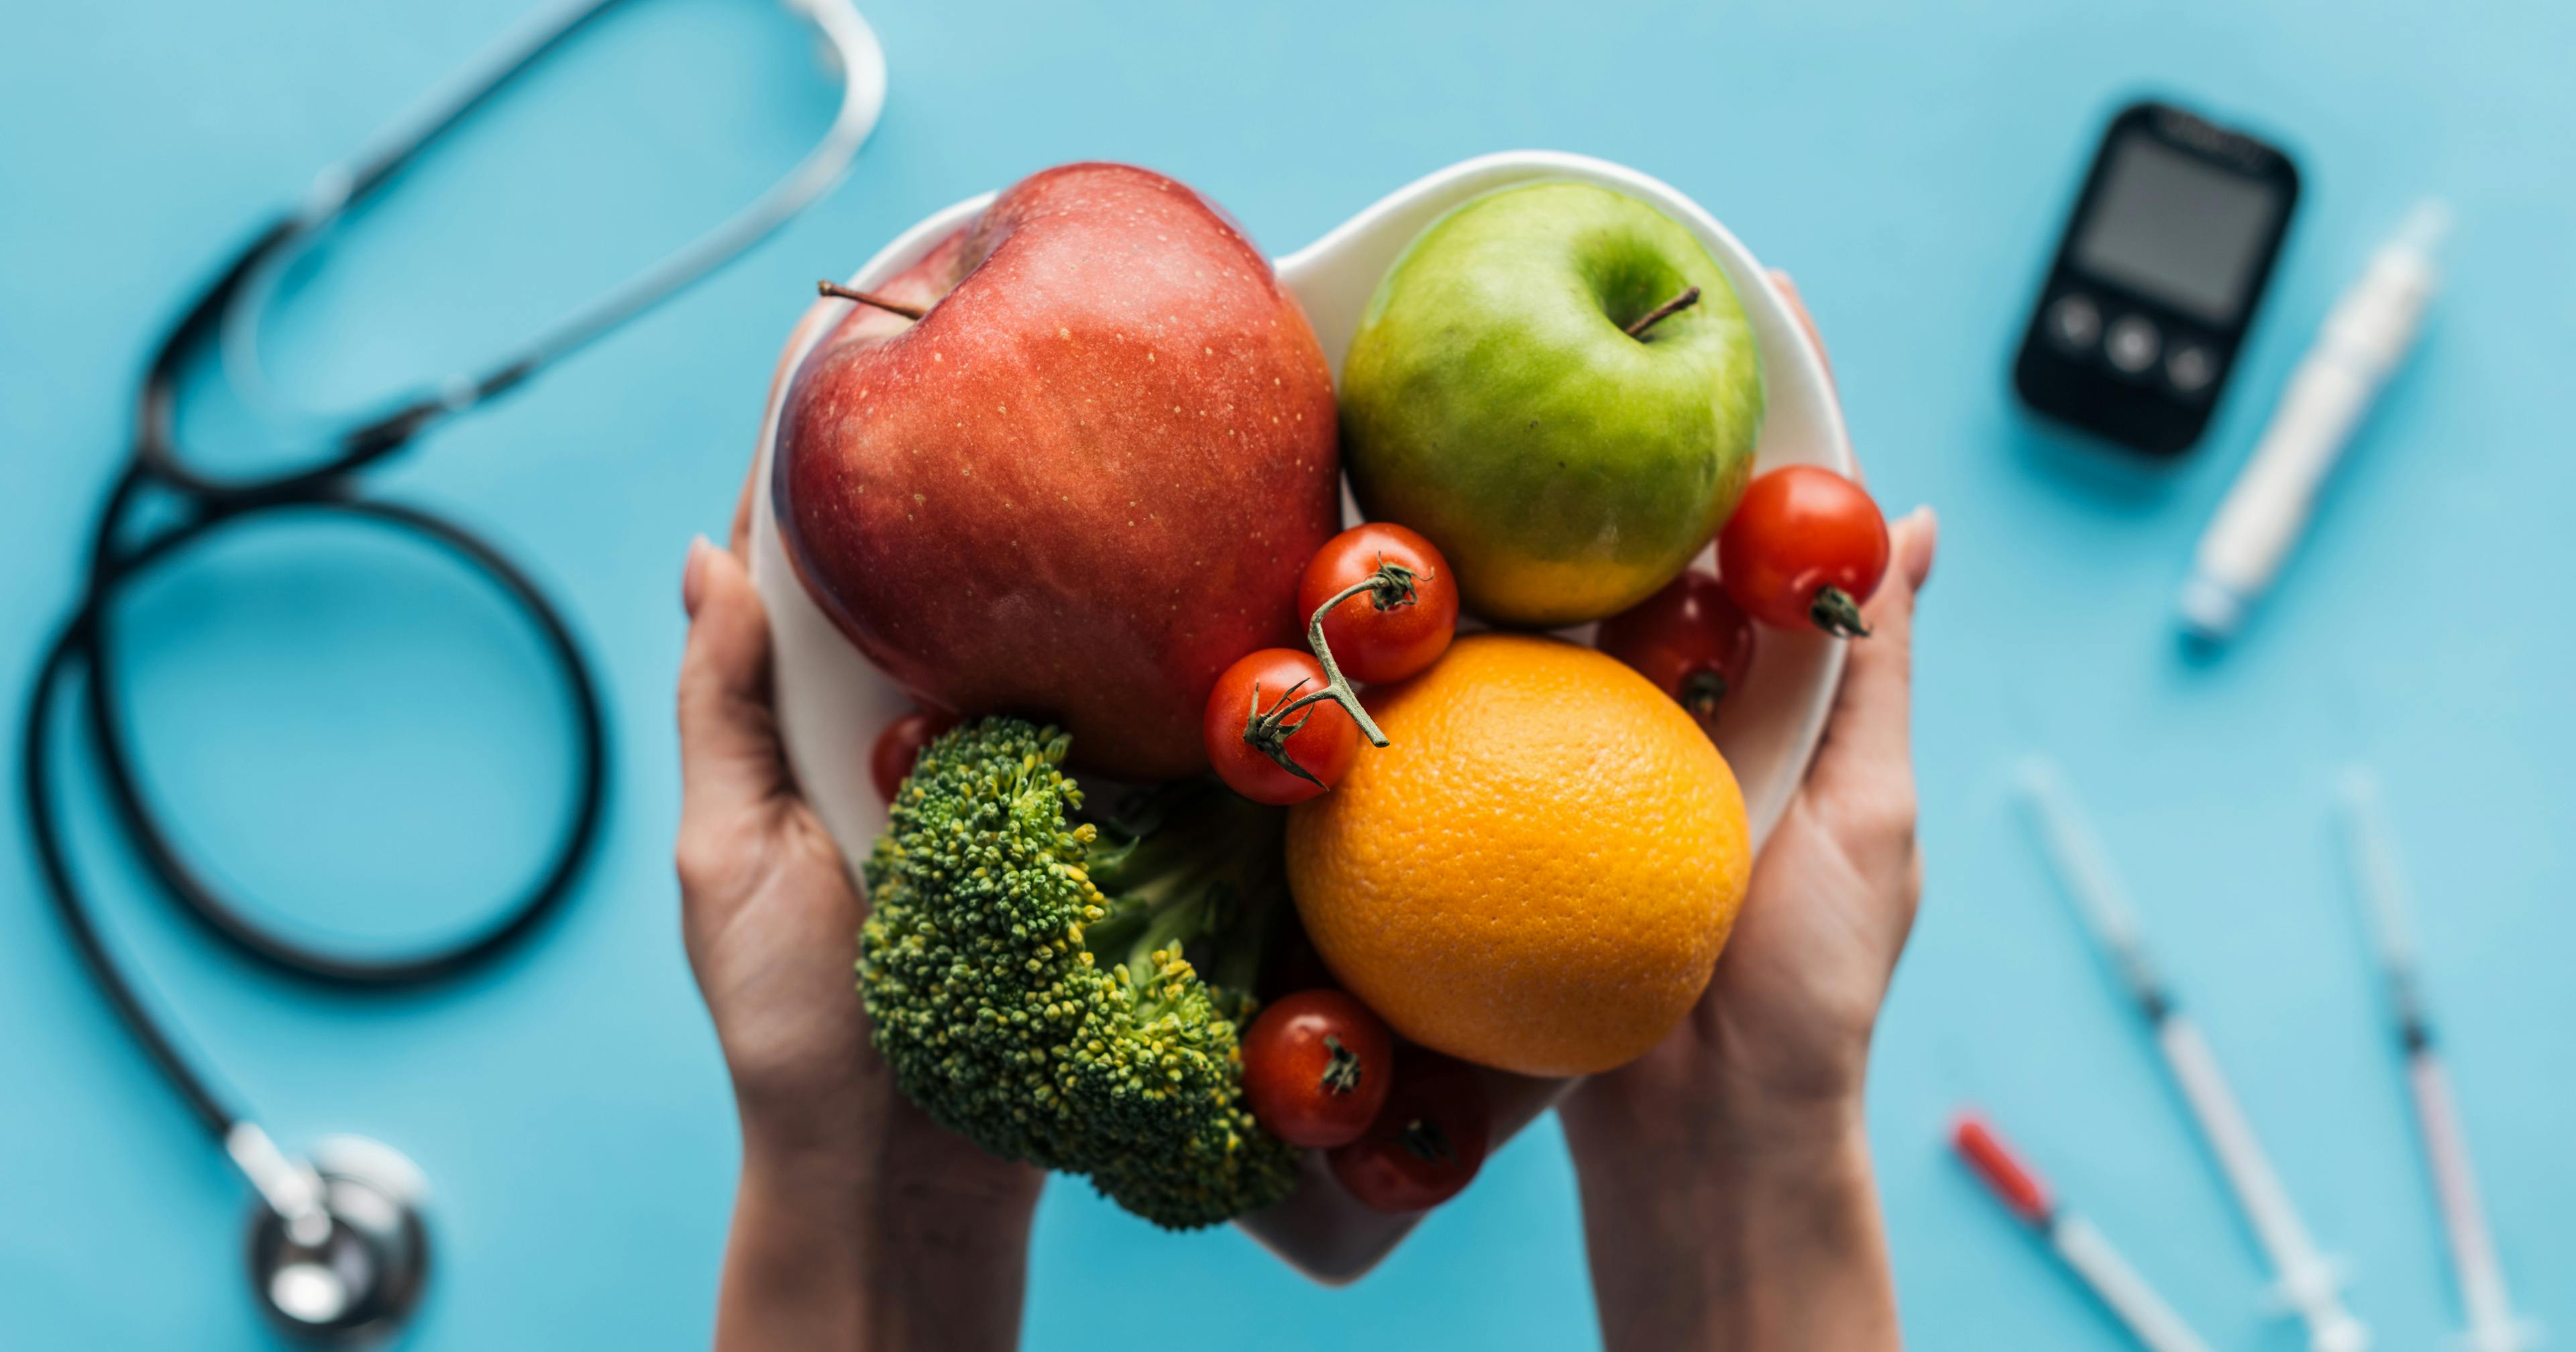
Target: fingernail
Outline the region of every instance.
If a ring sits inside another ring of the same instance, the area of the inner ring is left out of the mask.
[[[683,576],[682,597],[685,613],[693,620],[699,606],[703,586],[704,562],[712,547],[703,535],[693,538],[689,548]]]
[[[1939,542],[1939,522],[1935,511],[1928,504],[1918,506],[1906,518],[1909,533],[1922,540],[1916,551],[1919,561],[1908,565],[1915,572],[1912,581],[1918,592],[1927,583]]]

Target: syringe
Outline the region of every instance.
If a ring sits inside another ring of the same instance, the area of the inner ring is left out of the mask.
[[[2464,1352],[2519,1352],[2538,1344],[2537,1327],[2514,1316],[2467,1150],[2458,1108],[2421,991],[2403,886],[2373,777],[2357,769],[2346,777],[2341,797],[2355,885],[2388,986],[2391,1009],[2406,1062],[2411,1096],[2467,1323],[2457,1343]]]
[[[2363,1352],[2369,1345],[2368,1329],[2342,1304],[2337,1266],[2319,1252],[2196,1024],[2179,1010],[2168,985],[2147,954],[2135,917],[2098,844],[2079,818],[2059,777],[2047,762],[2035,760],[2025,767],[2022,798],[2042,849],[2085,927],[2107,956],[2153,1030],[2159,1052],[2201,1136],[2273,1270],[2276,1294],[2307,1326],[2311,1352]]]
[[[2060,1204],[2039,1174],[1978,1114],[1964,1110],[1953,1119],[1954,1148],[1993,1196],[2018,1218],[2036,1230],[2076,1276],[2148,1352],[2210,1352],[2208,1346],[2088,1220]]]

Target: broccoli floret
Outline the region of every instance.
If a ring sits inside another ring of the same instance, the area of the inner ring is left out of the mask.
[[[873,908],[861,935],[859,987],[900,1090],[938,1121],[996,1154],[1090,1177],[1103,1193],[1138,1215],[1172,1229],[1210,1225],[1281,1199],[1296,1179],[1294,1152],[1256,1126],[1242,1096],[1239,1032],[1253,1010],[1249,993],[1262,951],[1284,912],[1279,816],[1203,781],[1164,787],[1108,822],[1078,821],[1083,793],[1060,768],[1070,739],[1018,720],[994,718],[953,730],[926,747],[890,808],[890,825],[863,868]]]

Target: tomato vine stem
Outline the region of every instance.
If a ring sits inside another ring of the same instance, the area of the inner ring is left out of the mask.
[[[1242,739],[1287,772],[1320,787],[1329,787],[1288,754],[1286,743],[1312,719],[1314,706],[1329,700],[1342,706],[1374,747],[1385,747],[1390,743],[1358,699],[1355,689],[1339,667],[1323,634],[1323,619],[1333,608],[1357,595],[1368,594],[1378,611],[1418,603],[1417,583],[1425,576],[1404,565],[1387,561],[1381,554],[1376,568],[1367,576],[1329,598],[1310,617],[1307,639],[1327,679],[1324,688],[1302,695],[1298,694],[1309,682],[1302,678],[1288,687],[1268,710],[1262,709],[1260,685],[1255,684]]]
[[[1417,582],[1425,576],[1402,564],[1389,562],[1380,554],[1377,566],[1370,574],[1331,596],[1310,617],[1307,639],[1326,675],[1328,685],[1292,708],[1329,698],[1342,705],[1372,745],[1383,749],[1390,742],[1364,709],[1351,684],[1337,665],[1323,631],[1324,618],[1341,603],[1362,593],[1371,595],[1373,605],[1380,611],[1418,603]]]
[[[1254,684],[1251,705],[1242,739],[1292,775],[1325,789],[1330,788],[1287,753],[1286,744],[1313,717],[1310,706],[1324,695],[1320,692],[1300,700],[1292,699],[1308,682],[1303,677],[1282,692],[1279,702],[1266,712],[1261,707],[1261,688],[1258,680]],[[1308,710],[1292,724],[1287,721],[1288,714]]]
[[[1869,636],[1871,632],[1860,614],[1858,603],[1847,593],[1838,588],[1829,585],[1818,588],[1811,600],[1808,616],[1820,629],[1833,636],[1847,639]],[[1325,662],[1326,670],[1330,672],[1330,662]]]

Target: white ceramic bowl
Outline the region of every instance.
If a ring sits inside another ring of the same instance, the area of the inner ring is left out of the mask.
[[[1506,152],[1453,164],[1385,197],[1315,243],[1276,262],[1278,275],[1300,301],[1337,373],[1369,295],[1405,245],[1433,220],[1466,200],[1497,188],[1537,180],[1586,181],[1640,198],[1691,228],[1731,280],[1762,357],[1767,402],[1755,470],[1804,463],[1853,474],[1855,462],[1825,364],[1796,315],[1755,257],[1697,203],[1657,180],[1603,160],[1555,152]],[[790,336],[772,385],[753,471],[752,571],[772,619],[780,726],[797,780],[848,859],[863,858],[885,821],[868,773],[868,750],[880,728],[909,709],[909,701],[845,640],[799,584],[781,549],[769,488],[774,444],[791,376],[851,303],[825,299],[809,311]],[[1844,645],[1820,634],[1765,631],[1746,688],[1731,695],[1719,742],[1743,789],[1756,845],[1778,823],[1817,743],[1841,672]],[[1379,1216],[1349,1198],[1310,1154],[1305,1181],[1291,1199],[1240,1223],[1281,1257],[1320,1282],[1344,1283],[1366,1272],[1402,1239],[1416,1219]],[[847,281],[855,288],[873,289],[969,221],[993,198],[988,192],[935,213],[889,244]],[[1571,1083],[1493,1074],[1497,1147],[1555,1101]]]

